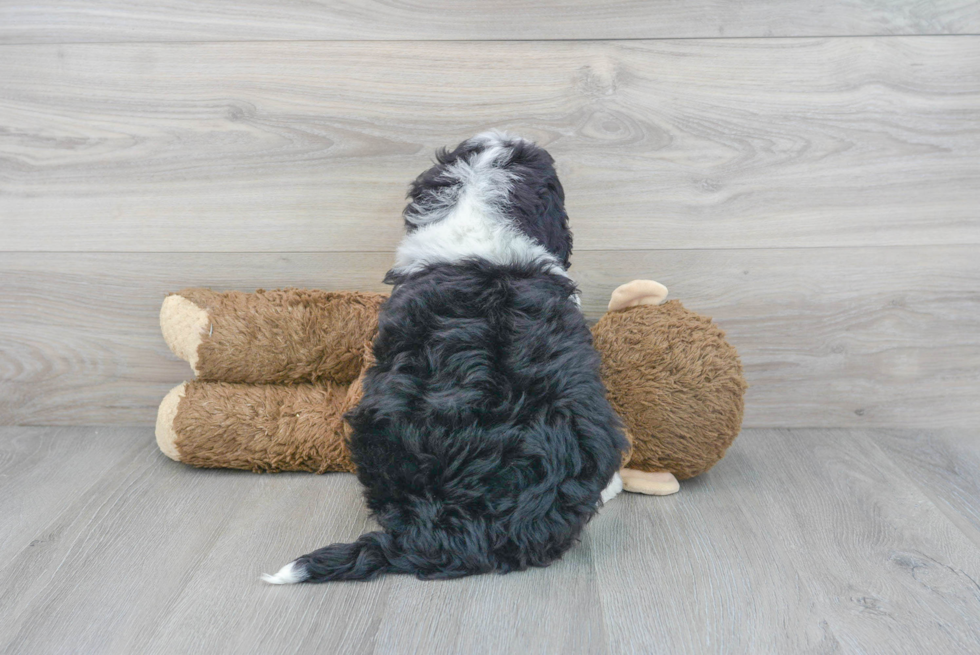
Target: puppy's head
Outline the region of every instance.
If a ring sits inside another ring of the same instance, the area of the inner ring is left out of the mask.
[[[572,245],[572,236],[564,206],[564,192],[554,168],[554,161],[547,151],[532,142],[493,131],[481,134],[461,143],[451,151],[444,149],[436,153],[436,164],[420,175],[411,185],[408,196],[410,200],[403,213],[409,235],[421,228],[450,220],[469,220],[475,224],[472,217],[501,224],[542,248],[564,269],[569,268]]]

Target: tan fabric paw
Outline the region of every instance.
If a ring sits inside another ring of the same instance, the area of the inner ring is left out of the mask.
[[[163,336],[170,349],[175,355],[188,362],[196,375],[198,371],[198,349],[203,339],[204,335],[210,329],[210,318],[206,311],[191,301],[179,295],[170,295],[165,298],[160,311],[160,323]]]
[[[620,472],[624,490],[630,492],[651,495],[669,495],[679,491],[679,484],[676,478],[672,473],[664,471],[660,472],[649,472],[623,468]]]
[[[176,461],[180,461],[180,456],[176,445],[177,435],[173,425],[176,417],[179,403],[185,394],[187,383],[185,382],[172,389],[164,398],[159,406],[155,430],[158,447],[167,456]]]
[[[613,291],[608,307],[608,311],[614,311],[625,308],[640,305],[660,305],[668,295],[668,289],[660,283],[650,280],[635,280],[620,286]]]

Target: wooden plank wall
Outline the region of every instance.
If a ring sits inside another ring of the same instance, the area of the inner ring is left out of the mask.
[[[658,279],[689,307],[715,317],[741,352],[750,383],[745,425],[756,427],[951,427],[976,423],[980,415],[980,40],[978,3],[860,2],[666,2],[535,3],[429,0],[411,6],[382,2],[193,3],[49,2],[0,5],[0,424],[149,424],[161,395],[188,375],[160,339],[155,314],[165,292],[191,285],[247,289],[290,285],[377,290],[398,239],[405,184],[428,165],[433,150],[492,126],[534,137],[556,155],[577,240],[572,272],[581,285],[588,314],[599,316],[612,288],[637,276]]]
[[[622,39],[929,34],[970,34],[980,31],[980,7],[968,0],[887,0],[739,0],[687,0],[683,2],[652,0],[495,0],[486,3],[467,0],[414,0],[410,4],[388,0],[243,0],[230,5],[220,0],[166,0],[160,4],[134,0],[36,0],[30,3],[8,3],[0,8],[0,43],[130,42],[139,41],[344,40],[505,40]]]

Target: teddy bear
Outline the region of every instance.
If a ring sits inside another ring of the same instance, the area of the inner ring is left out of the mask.
[[[190,288],[165,297],[160,314],[161,331],[172,352],[189,363],[197,379],[172,388],[160,404],[156,426],[157,445],[170,459],[198,467],[243,469],[257,472],[304,471],[319,473],[356,471],[346,444],[351,430],[343,415],[360,401],[362,373],[372,364],[371,347],[385,294],[358,292],[331,292],[295,288],[249,293]],[[705,472],[722,458],[741,428],[746,384],[738,355],[717,325],[674,300],[665,302],[667,288],[650,280],[635,280],[614,290],[606,314],[592,327],[593,343],[601,358],[601,373],[611,404],[621,418],[630,446],[620,471],[625,491],[664,496],[679,491],[679,481]]]

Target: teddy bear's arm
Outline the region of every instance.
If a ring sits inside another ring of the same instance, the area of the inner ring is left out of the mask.
[[[189,288],[168,296],[161,307],[160,322],[164,338],[173,352],[190,363],[199,380],[260,384],[312,382],[351,383],[363,367],[364,344],[372,341],[376,331],[379,309],[385,298],[384,294],[290,289],[250,292],[216,292],[206,289]]]

